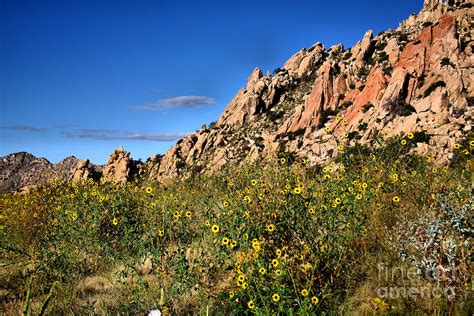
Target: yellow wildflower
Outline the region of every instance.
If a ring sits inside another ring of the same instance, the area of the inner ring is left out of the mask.
[[[222,245],[228,245],[229,243],[229,239],[227,237],[223,237],[221,241]]]
[[[278,302],[280,299],[280,295],[278,294],[274,294],[272,295],[272,299],[274,302]]]
[[[272,232],[275,230],[275,225],[273,224],[269,224],[267,227],[267,231]]]
[[[271,261],[271,265],[275,268],[278,267],[279,263],[278,259],[274,259]]]

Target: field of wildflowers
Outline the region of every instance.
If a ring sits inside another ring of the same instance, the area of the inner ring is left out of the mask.
[[[323,166],[309,166],[306,159],[297,159],[282,153],[267,161],[230,167],[223,172],[164,184],[141,182],[118,185],[108,182],[71,183],[55,180],[24,195],[8,194],[0,196],[2,265],[1,280],[2,312],[8,314],[144,314],[157,308],[164,314],[293,314],[300,315],[334,313],[404,314],[417,312],[439,314],[472,314],[474,310],[473,295],[473,238],[472,157],[474,143],[471,139],[455,146],[455,156],[449,166],[438,165],[428,157],[408,155],[413,140],[407,137],[391,139],[378,148],[348,147],[336,160]]]

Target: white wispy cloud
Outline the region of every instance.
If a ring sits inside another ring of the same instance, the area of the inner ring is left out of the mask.
[[[189,133],[176,132],[170,133],[136,133],[124,131],[123,132],[115,130],[81,130],[76,132],[70,132],[66,133],[66,136],[72,138],[92,139],[99,140],[134,140],[157,141],[175,141],[180,139],[188,135]]]
[[[4,126],[0,127],[0,128],[10,130],[20,131],[37,132],[46,132],[50,129],[46,128],[42,128],[36,127],[29,125],[11,125],[9,126]]]
[[[154,141],[176,141],[190,134],[186,132],[153,133],[148,133],[134,132],[126,130],[99,128],[81,128],[71,129],[69,125],[61,126],[57,125],[49,128],[37,127],[29,125],[22,125],[18,125],[0,126],[0,129],[5,129],[15,131],[20,131],[44,133],[49,132],[59,132],[66,137],[70,138],[102,140],[121,140]]]
[[[206,96],[180,96],[176,97],[158,100],[157,102],[150,104],[138,105],[134,105],[130,107],[139,110],[156,110],[166,108],[194,108],[208,106],[215,104],[216,102],[214,98]]]

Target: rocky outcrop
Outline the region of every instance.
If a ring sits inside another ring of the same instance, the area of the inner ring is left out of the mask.
[[[283,128],[279,132],[284,132],[289,131],[293,132],[307,127],[316,125],[319,122],[321,111],[329,107],[331,103],[334,93],[334,66],[332,61],[328,60],[322,65],[318,78],[315,83],[312,91],[307,102],[303,105],[297,108],[294,115],[288,119]]]
[[[370,144],[376,135],[392,136],[412,132],[424,132],[432,139],[427,143],[418,143],[415,151],[432,155],[439,163],[451,157],[454,142],[460,142],[472,125],[473,78],[473,54],[471,18],[473,9],[458,1],[426,0],[420,14],[411,16],[396,29],[383,32],[376,36],[370,31],[366,32],[361,41],[346,51],[342,45],[335,45],[326,51],[320,43],[299,51],[271,75],[264,76],[262,70],[257,68],[250,74],[246,87],[241,89],[223,112],[216,126],[208,129],[204,128],[184,138],[168,151],[159,164],[155,165],[150,177],[161,180],[178,175],[185,176],[193,173],[217,170],[229,163],[244,163],[249,160],[265,159],[279,151],[289,151],[298,156],[306,156],[311,163],[324,162],[333,158],[338,152],[338,147],[357,143]]]
[[[283,69],[287,70],[289,74],[293,77],[300,77],[309,76],[314,70],[315,66],[322,60],[324,52],[324,46],[318,42],[312,46],[308,49],[304,48],[299,51],[295,54],[284,64]]]
[[[134,166],[129,152],[125,151],[121,145],[118,149],[113,151],[110,156],[106,164],[103,168],[102,173],[103,179],[107,181],[112,181],[118,183],[124,183],[131,179],[132,177]]]
[[[89,160],[87,159],[85,160],[79,160],[74,171],[72,178],[73,181],[78,181],[88,179],[90,175],[89,164]]]
[[[445,162],[453,156],[453,145],[465,139],[472,126],[474,91],[472,11],[472,4],[454,0],[425,0],[420,14],[413,14],[396,28],[376,35],[371,31],[366,32],[361,40],[347,50],[340,43],[327,49],[320,43],[301,49],[271,74],[264,75],[258,66],[250,73],[245,87],[241,88],[225,109],[215,125],[206,126],[179,141],[163,155],[151,158],[144,164],[132,160],[129,153],[120,148],[113,152],[103,170],[103,179],[122,183],[134,179],[137,175],[159,181],[222,169],[229,164],[243,164],[273,157],[280,151],[290,152],[297,157],[306,157],[311,164],[324,163],[334,158],[345,146],[359,144],[375,146],[374,136],[392,136],[410,133],[422,133],[426,136],[414,146],[414,152],[430,156],[440,162]],[[73,179],[90,178],[91,170],[87,161],[74,162]]]
[[[19,152],[0,158],[0,192],[15,191],[26,191],[35,185],[45,183],[52,178],[56,178],[69,179],[78,160],[72,156],[67,158],[56,164],[52,164],[47,160],[43,158],[38,158],[26,152]]]
[[[35,186],[47,183],[51,179],[59,179],[76,182],[90,179],[97,181],[103,178],[106,181],[112,181],[118,183],[124,183],[140,176],[147,177],[149,173],[144,164],[131,158],[129,153],[121,147],[112,152],[105,166],[96,165],[91,163],[88,159],[80,160],[73,156],[68,157],[54,165],[44,158],[37,158],[29,153],[23,152],[8,155],[4,157],[0,157],[0,192],[4,192],[17,191],[23,193],[27,193]],[[160,160],[160,155],[147,160],[149,164],[159,164]]]
[[[102,172],[102,167],[100,166],[95,165],[91,164],[89,160],[85,158],[85,160],[78,160],[76,166],[73,171],[71,180],[75,182],[89,179],[98,180],[101,178]]]

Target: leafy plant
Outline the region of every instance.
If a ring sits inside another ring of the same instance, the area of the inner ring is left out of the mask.
[[[370,103],[365,104],[362,109],[362,112],[365,113],[371,108],[374,108],[374,105],[373,104],[369,102]]]
[[[470,208],[471,204],[472,140],[459,143],[454,155],[461,157],[454,166],[438,166],[424,157],[409,154],[410,150],[427,136],[420,132],[400,138],[376,139],[377,146],[348,146],[331,162],[313,166],[307,159],[281,149],[276,156],[254,164],[230,165],[212,175],[199,173],[185,180],[173,179],[164,183],[151,182],[119,184],[103,181],[68,182],[56,179],[25,194],[0,194],[1,235],[0,244],[6,264],[2,275],[8,275],[2,309],[14,313],[86,314],[146,314],[152,309],[159,309],[165,314],[328,314],[342,310],[352,313],[369,312],[373,314],[394,310],[399,314],[433,313],[450,305],[463,314],[469,313],[471,266],[466,263],[472,242]],[[456,278],[431,280],[424,273],[409,279],[386,279],[377,267],[430,270],[430,263],[422,258],[442,258],[439,264],[456,268]],[[454,288],[455,298],[444,295],[426,301],[418,298],[383,296],[377,289],[402,287],[438,286],[441,294],[450,287]],[[349,140],[359,137],[358,131],[347,134]],[[14,267],[28,265],[28,272]],[[441,242],[430,243],[431,237]]]

